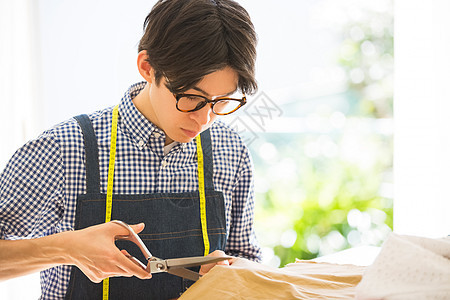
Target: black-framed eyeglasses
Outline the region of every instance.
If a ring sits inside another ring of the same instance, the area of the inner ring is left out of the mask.
[[[176,101],[176,106],[179,111],[184,112],[191,112],[196,111],[201,109],[205,106],[210,103],[212,107],[212,112],[217,115],[227,115],[233,113],[241,107],[246,104],[246,96],[243,94],[242,98],[238,99],[238,98],[221,97],[215,98],[212,100],[204,96],[192,94],[187,94],[181,93],[179,94],[174,94]]]

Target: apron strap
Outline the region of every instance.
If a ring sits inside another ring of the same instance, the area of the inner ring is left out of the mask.
[[[76,116],[74,117],[79,124],[82,130],[84,141],[86,157],[86,188],[88,194],[92,193],[96,194],[100,194],[100,177],[98,155],[98,149],[97,140],[91,121],[87,115],[83,114],[83,115]]]
[[[100,177],[98,155],[98,148],[96,136],[91,121],[87,115],[84,114],[74,117],[82,129],[85,147],[86,159],[86,181],[87,193],[93,193],[97,194],[100,193]],[[204,162],[205,188],[209,190],[214,190],[213,177],[213,166],[212,147],[210,129],[208,129],[201,134]]]
[[[201,133],[200,138],[201,136],[201,141],[203,153],[204,165],[204,171],[205,189],[212,190],[214,190],[213,177],[213,166],[212,147],[210,131],[210,129],[207,130]]]

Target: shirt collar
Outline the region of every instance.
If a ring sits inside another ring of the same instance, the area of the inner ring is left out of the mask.
[[[119,112],[123,126],[139,148],[143,148],[147,144],[151,137],[154,133],[158,133],[160,136],[164,135],[164,132],[151,122],[144,117],[137,109],[132,101],[146,85],[145,81],[131,85],[125,93],[119,105]]]

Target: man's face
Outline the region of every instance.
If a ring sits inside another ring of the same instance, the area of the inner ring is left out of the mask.
[[[177,109],[175,96],[167,89],[165,78],[162,78],[159,85],[153,84],[150,86],[149,93],[151,109],[152,113],[150,117],[151,121],[165,132],[166,136],[166,144],[175,141],[185,143],[192,141],[197,135],[209,128],[217,116],[212,112],[210,103],[198,111],[190,112],[182,112]],[[193,88],[183,93],[201,95],[210,98],[227,95],[233,92],[237,89],[238,79],[238,73],[229,67],[225,68],[207,75]]]

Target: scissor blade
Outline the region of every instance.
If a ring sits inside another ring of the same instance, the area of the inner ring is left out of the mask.
[[[167,272],[174,275],[187,279],[194,281],[197,281],[201,276],[200,274],[191,270],[183,268],[172,268],[167,270]]]
[[[200,256],[196,257],[190,257],[180,258],[170,259],[166,259],[167,265],[167,267],[171,268],[175,268],[190,267],[197,266],[205,264],[215,263],[221,261],[229,259],[230,259],[234,258],[230,256],[221,257],[205,256]]]

